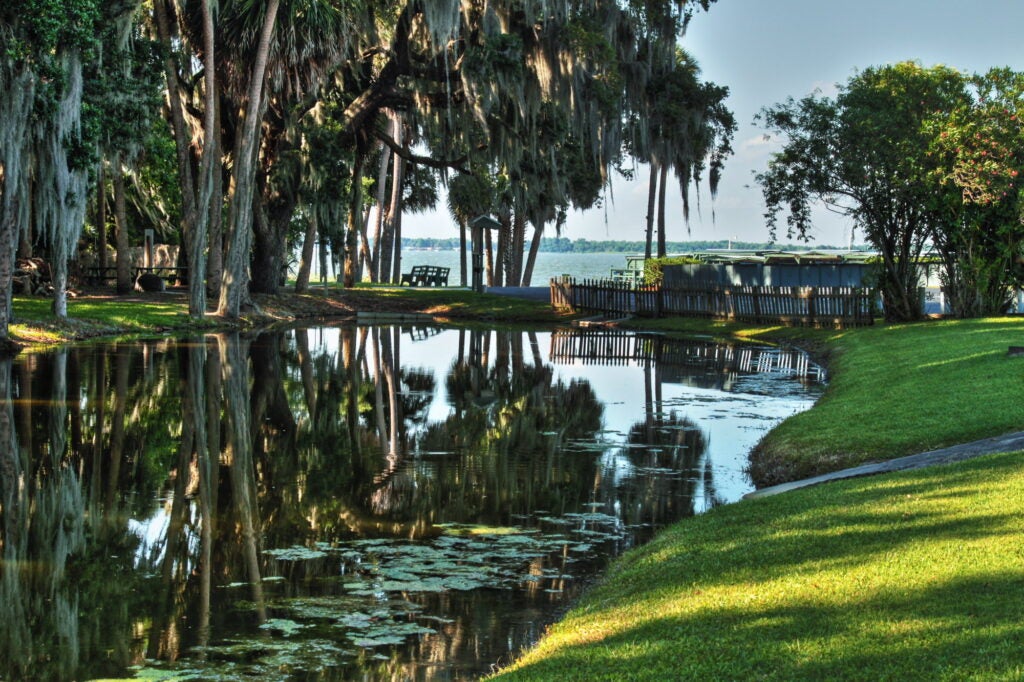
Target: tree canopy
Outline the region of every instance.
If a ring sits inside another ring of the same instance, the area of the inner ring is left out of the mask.
[[[235,318],[251,291],[274,293],[290,254],[313,239],[344,255],[347,285],[366,275],[386,281],[399,269],[401,214],[436,198],[436,186],[466,175],[491,178],[495,203],[488,207],[501,221],[493,276],[517,282],[529,280],[530,262],[524,262],[527,225],[534,227],[533,255],[546,225],[560,226],[567,209],[596,205],[611,176],[630,156],[647,163],[656,154],[676,170],[682,190],[706,174],[714,190],[731,134],[731,119],[722,105],[726,90],[696,79],[697,69],[676,48],[694,11],[708,10],[713,0],[611,3],[591,0],[457,0],[348,3],[335,0],[244,0],[12,1],[0,8],[0,63],[3,225],[0,288],[8,295],[15,244],[43,244],[61,278],[86,218],[87,200],[97,207],[93,233],[104,235],[108,188],[103,169],[113,178],[119,240],[140,228],[180,220],[181,262],[190,272],[190,314],[204,315],[207,295],[218,298],[218,314]],[[151,84],[162,65],[163,103],[153,99]],[[22,158],[29,158],[36,177],[54,180],[29,186]],[[152,122],[163,113],[176,146]],[[379,228],[368,230],[369,206],[376,204]],[[124,210],[126,192],[142,205],[129,215]],[[129,33],[141,48],[121,56]],[[173,192],[159,189],[176,166]],[[302,250],[308,268],[312,246]]]

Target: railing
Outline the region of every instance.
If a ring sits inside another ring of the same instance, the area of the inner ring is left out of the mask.
[[[707,317],[763,323],[779,323],[810,326],[864,326],[873,324],[874,303],[868,290],[857,287],[777,287],[708,285],[703,287],[665,288],[604,280],[578,280],[565,277],[551,281],[551,302],[554,307],[612,315],[633,315],[658,317],[670,315]]]

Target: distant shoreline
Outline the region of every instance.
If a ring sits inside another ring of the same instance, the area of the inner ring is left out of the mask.
[[[848,250],[848,247],[823,244],[774,244],[766,242],[747,242],[724,240],[711,241],[668,242],[666,246],[668,253],[682,253],[698,251],[721,250],[755,251],[764,250],[805,251],[830,250]],[[645,243],[640,241],[570,239],[560,238],[543,238],[539,249],[541,253],[567,253],[642,254],[645,250]],[[459,251],[459,240],[456,238],[402,238],[402,249],[413,251]],[[866,245],[854,245],[853,250],[870,250]]]

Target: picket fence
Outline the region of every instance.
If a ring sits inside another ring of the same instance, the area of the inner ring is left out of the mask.
[[[868,289],[856,287],[741,286],[706,285],[681,288],[638,285],[610,280],[563,277],[551,280],[551,302],[554,307],[579,312],[596,312],[606,316],[631,315],[655,317],[670,316],[692,316],[763,323],[781,323],[790,325],[842,327],[873,325],[874,302]]]

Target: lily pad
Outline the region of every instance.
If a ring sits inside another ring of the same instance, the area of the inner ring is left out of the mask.
[[[294,546],[289,548],[273,549],[264,550],[263,553],[281,561],[303,561],[324,558],[328,556],[326,552],[320,550],[307,548],[300,546]]]
[[[306,624],[301,624],[289,619],[272,618],[259,625],[260,629],[277,632],[279,632],[285,636],[291,636],[304,629],[310,626]]]

